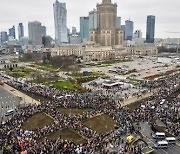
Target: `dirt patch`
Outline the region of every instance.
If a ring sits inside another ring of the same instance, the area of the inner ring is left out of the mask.
[[[34,130],[45,126],[46,125],[53,123],[53,119],[47,116],[45,113],[41,112],[40,113],[36,113],[36,114],[28,118],[22,125],[22,129],[27,130]]]
[[[58,108],[57,110],[61,113],[68,115],[74,115],[83,114],[88,112],[92,110],[90,109],[85,109],[71,108]]]
[[[98,132],[99,133],[103,133],[103,134],[108,132],[114,129],[116,125],[116,124],[113,118],[107,114],[102,114],[104,115],[97,116],[88,120],[82,123],[89,128],[94,130]]]
[[[77,133],[76,132],[69,129],[62,129],[64,130],[60,130],[54,133],[50,134],[46,136],[43,138],[39,139],[39,141],[44,141],[42,140],[46,137],[50,140],[53,140],[54,141],[58,139],[59,138],[64,139],[62,140],[72,141],[77,144],[82,144],[87,142],[87,140],[86,140]]]

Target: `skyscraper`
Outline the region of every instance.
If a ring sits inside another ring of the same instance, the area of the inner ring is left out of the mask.
[[[142,34],[141,30],[136,30],[134,33],[134,37],[132,37],[136,39],[137,38],[142,38]]]
[[[132,42],[133,35],[133,30],[134,32],[133,28],[134,30],[134,25],[133,21],[127,20],[125,22],[125,40],[131,40]]]
[[[110,46],[123,45],[123,31],[119,29],[116,28],[117,12],[117,5],[115,2],[114,4],[110,1],[112,0],[103,0],[102,3],[98,4],[97,5],[97,29],[91,30],[90,33],[90,40],[100,45],[105,46]]]
[[[76,27],[72,27],[72,35],[76,35],[77,34],[77,30]]]
[[[67,14],[66,3],[61,3],[57,0],[56,1],[53,5],[54,10],[54,14],[55,28],[55,40],[56,44],[60,45],[63,44],[68,43],[68,37],[67,22]]]
[[[146,43],[154,43],[155,28],[155,16],[150,15],[148,16],[147,17],[147,22],[146,37]]]
[[[42,31],[41,27],[42,27],[40,22],[36,21],[32,22],[29,22],[28,25],[29,39],[32,45],[42,45]]]
[[[83,42],[88,40],[89,38],[89,17],[80,17],[80,35],[83,41]]]
[[[15,31],[15,26],[13,26],[13,27],[9,29],[9,37],[11,37],[15,39],[16,38]]]
[[[3,31],[1,33],[1,43],[3,43],[7,41],[8,41],[8,36],[7,32]]]
[[[21,37],[24,37],[24,27],[22,23],[19,23],[18,28],[18,35],[19,41]]]
[[[97,11],[95,8],[94,10],[89,12],[89,30],[93,29],[97,29]]]
[[[41,26],[41,30],[42,36],[46,36],[46,26]]]
[[[121,29],[121,17],[117,17],[116,22],[116,27],[117,29]]]

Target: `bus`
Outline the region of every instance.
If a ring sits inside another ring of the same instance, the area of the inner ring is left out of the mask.
[[[166,142],[167,140],[168,144],[176,144],[176,140],[175,137],[166,137]]]
[[[165,139],[166,137],[164,132],[157,132],[151,136],[154,138],[157,139]]]
[[[5,116],[9,116],[13,114],[14,114],[15,109],[14,111],[14,109],[12,109],[8,110],[5,114]]]
[[[164,140],[163,141],[159,141],[155,144],[155,148],[167,148],[168,144],[168,142]]]

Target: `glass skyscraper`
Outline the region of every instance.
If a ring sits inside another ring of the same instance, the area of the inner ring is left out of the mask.
[[[8,36],[7,32],[3,31],[1,33],[1,43],[3,43],[7,41],[8,41]]]
[[[42,36],[46,36],[46,26],[41,26],[41,30]]]
[[[89,30],[93,29],[97,29],[97,11],[95,8],[94,10],[89,12]]]
[[[89,38],[89,17],[80,17],[80,35],[83,41],[87,41]]]
[[[133,21],[127,20],[125,22],[125,40],[131,40],[132,42],[133,34],[134,25]]]
[[[22,23],[19,23],[18,28],[18,35],[19,41],[21,37],[24,37],[24,27]]]
[[[42,34],[41,23],[37,21],[33,21],[35,22],[29,22],[28,25],[29,36],[29,40],[30,40],[32,45],[42,45]]]
[[[155,28],[155,16],[150,15],[148,16],[147,17],[147,22],[146,37],[146,43],[154,43]]]
[[[9,36],[14,38],[15,39],[16,38],[15,31],[15,26],[13,26],[13,27],[9,29]]]
[[[62,3],[57,0],[56,1],[53,5],[54,10],[54,14],[55,30],[55,40],[56,44],[60,45],[68,43],[68,36],[67,21],[67,14],[66,3]]]

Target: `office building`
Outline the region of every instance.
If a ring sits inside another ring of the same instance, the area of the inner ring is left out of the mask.
[[[79,35],[75,34],[77,35],[73,35],[73,34],[69,36],[69,44],[81,44],[81,37]]]
[[[19,23],[18,28],[18,39],[20,40],[21,37],[24,37],[24,27],[22,23]]]
[[[53,5],[54,10],[54,14],[55,30],[55,43],[58,45],[60,45],[68,43],[68,36],[67,21],[67,14],[66,3],[62,3],[57,0],[56,1]]]
[[[86,42],[89,38],[89,17],[80,17],[80,35],[83,42]]]
[[[3,43],[7,41],[8,41],[8,36],[7,32],[3,31],[1,33],[1,43]]]
[[[42,43],[46,49],[47,48],[48,48],[52,47],[52,43],[53,39],[49,36],[45,35],[42,37]]]
[[[116,22],[116,29],[121,29],[121,17],[117,17]]]
[[[154,43],[155,28],[155,16],[150,15],[148,16],[147,17],[147,22],[146,37],[146,43]]]
[[[77,34],[77,30],[76,27],[72,27],[72,35],[76,35]]]
[[[16,38],[15,31],[15,26],[13,26],[13,27],[9,29],[9,37],[13,38],[14,40]]]
[[[29,39],[29,40],[31,43],[29,44],[36,45],[42,45],[42,27],[40,22],[36,21],[32,22],[29,22],[28,25]]]
[[[133,33],[134,29],[133,31],[134,25],[133,21],[127,20],[125,22],[125,40],[130,40],[131,42],[133,37]]]
[[[41,26],[41,30],[42,36],[46,36],[47,35],[46,32],[46,26]]]
[[[97,29],[97,11],[95,8],[94,10],[89,12],[89,30],[93,29]]]
[[[134,39],[141,38],[142,38],[142,34],[141,30],[136,30],[134,33],[134,38],[133,36]]]
[[[112,46],[123,45],[123,31],[119,29],[116,28],[117,12],[117,6],[116,2],[114,5],[111,1],[112,0],[103,0],[102,3],[98,4],[97,5],[97,29],[91,30],[90,33],[90,40],[93,42],[102,46]]]

